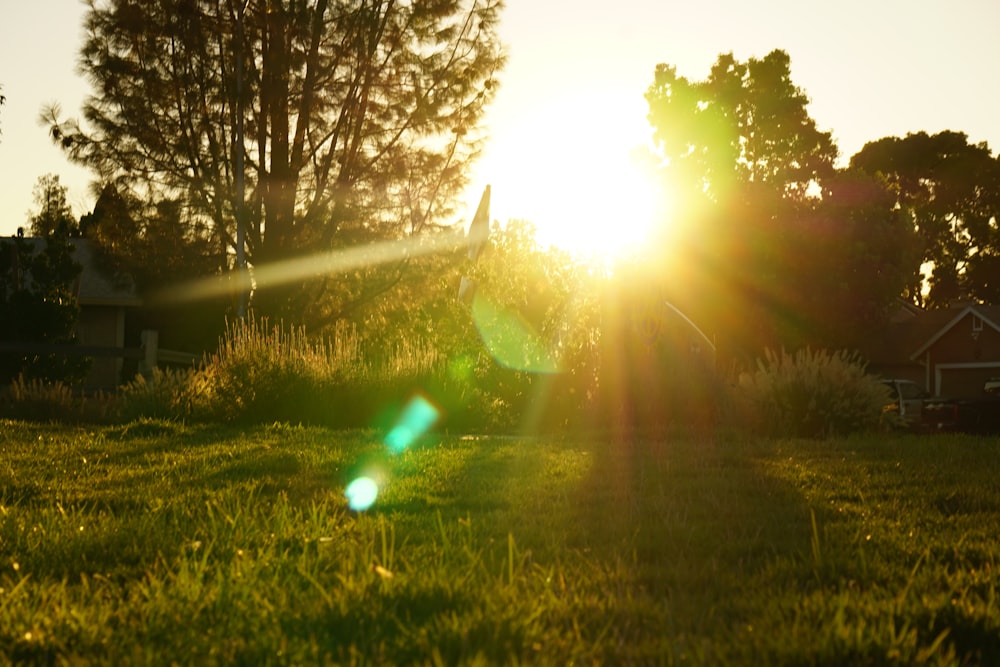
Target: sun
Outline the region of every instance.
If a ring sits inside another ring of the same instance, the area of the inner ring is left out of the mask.
[[[626,147],[609,146],[589,156],[595,164],[584,160],[584,155],[569,154],[566,161],[556,165],[549,184],[535,193],[531,201],[536,212],[539,244],[554,246],[581,255],[604,259],[611,259],[642,244],[649,238],[657,210],[657,190],[652,175],[635,160]]]
[[[611,106],[608,97],[593,94],[580,96],[510,119],[496,131],[480,170],[492,184],[492,219],[504,223],[511,219],[522,219],[536,225],[538,243],[606,262],[647,242],[654,226],[663,218],[665,196],[657,181],[648,144],[649,127],[640,108]]]

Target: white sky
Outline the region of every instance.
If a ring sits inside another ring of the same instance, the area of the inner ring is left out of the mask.
[[[741,0],[509,0],[501,32],[511,58],[489,120],[493,141],[468,196],[473,210],[485,182],[493,183],[493,219],[524,218],[555,234],[572,234],[560,221],[597,225],[614,213],[615,175],[628,167],[629,153],[649,135],[643,96],[658,62],[673,64],[687,78],[703,79],[719,53],[732,51],[740,61],[781,47],[790,54],[793,79],[813,100],[809,110],[822,130],[831,130],[845,159],[869,141],[906,132],[956,130],[1000,149],[1000,0],[771,0],[756,2]],[[88,173],[67,163],[37,121],[42,105],[58,101],[67,115],[76,116],[88,87],[74,72],[85,6],[77,0],[0,0],[0,83],[8,102],[0,111],[0,235],[12,235],[33,208],[32,189],[39,176],[54,172],[70,187],[69,200],[78,215],[92,210]]]

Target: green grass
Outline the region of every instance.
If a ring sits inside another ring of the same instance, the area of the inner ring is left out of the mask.
[[[142,421],[119,427],[77,428],[0,421],[0,664],[691,664],[695,665],[1000,664],[1000,614],[995,591],[1000,515],[998,443],[969,437],[880,436],[822,441],[700,437],[613,443],[601,440],[432,437],[396,457],[385,453],[377,434],[282,426],[238,429]],[[361,471],[381,476],[384,488],[373,509],[359,515],[348,510],[342,488]]]

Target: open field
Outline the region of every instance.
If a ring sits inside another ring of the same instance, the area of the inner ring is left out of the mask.
[[[0,422],[0,662],[48,664],[767,664],[1000,664],[1000,608],[995,595],[1000,560],[1000,441],[966,437],[873,436],[831,441],[761,441],[729,436],[612,443],[600,440],[431,437],[399,455],[386,454],[377,434],[281,426],[241,430],[146,421],[118,427],[82,428]],[[385,487],[371,510],[360,514],[349,511],[342,489],[358,472],[378,470]]]

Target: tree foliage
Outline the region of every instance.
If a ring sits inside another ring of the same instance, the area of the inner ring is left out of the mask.
[[[649,118],[659,152],[669,162],[674,177],[687,189],[703,193],[717,204],[767,191],[784,198],[803,199],[812,183],[832,173],[837,151],[830,133],[820,131],[807,111],[808,97],[792,82],[789,55],[776,49],[762,59],[751,58],[741,63],[730,54],[720,56],[704,81],[692,82],[676,73],[676,68],[663,64],[657,66],[652,84],[645,95],[649,105]]]
[[[646,95],[656,148],[664,162],[663,173],[679,200],[652,261],[663,268],[662,291],[718,339],[722,358],[759,355],[766,347],[798,347],[809,343],[836,346],[852,344],[864,328],[880,320],[918,263],[907,249],[908,233],[876,182],[835,169],[837,149],[829,132],[820,131],[808,112],[808,97],[792,82],[789,56],[777,50],[760,59],[736,61],[732,55],[721,55],[704,81],[691,82],[669,65],[659,65]]]
[[[57,233],[64,236],[71,235],[78,235],[79,231],[78,226],[67,200],[67,188],[61,184],[59,175],[48,174],[39,178],[33,190],[33,196],[35,204],[38,208],[37,212],[30,217],[30,227],[32,235],[40,237],[47,237]]]
[[[95,87],[84,108],[85,125],[53,119],[53,136],[75,160],[87,165],[126,196],[154,206],[165,200],[177,202],[179,222],[232,253],[236,245],[236,215],[245,215],[249,263],[257,265],[428,230],[450,220],[453,199],[466,183],[466,168],[483,140],[478,124],[494,92],[494,76],[503,63],[496,35],[500,0],[439,0],[405,3],[382,0],[312,0],[304,2],[252,0],[244,5],[230,0],[109,0],[90,4],[80,65]],[[334,315],[354,300],[371,298],[379,289],[336,291],[337,282],[314,280],[258,297],[258,306],[299,320],[303,309],[332,294]],[[245,200],[238,201],[237,156],[245,156]],[[398,277],[383,278],[380,284],[391,286]]]
[[[665,162],[664,174],[680,197],[671,235],[663,239],[657,262],[669,267],[666,290],[671,299],[720,338],[721,346],[734,355],[757,350],[796,329],[789,278],[797,259],[790,245],[796,237],[796,226],[815,203],[808,193],[817,181],[833,173],[836,148],[829,133],[819,131],[807,111],[808,98],[791,80],[789,56],[776,50],[764,58],[738,62],[731,54],[720,56],[706,80],[694,83],[678,75],[673,67],[659,64],[646,96],[656,149]]]
[[[20,236],[0,242],[0,341],[18,344],[66,344],[76,342],[75,328],[79,311],[75,291],[81,268],[72,257],[74,249],[69,238],[78,234],[78,225],[67,202],[66,192],[57,175],[49,174],[39,178],[34,189],[34,198],[37,209],[30,217],[32,238],[25,239]],[[74,381],[81,380],[89,367],[89,361],[79,357],[33,351],[13,350],[0,354],[0,382],[7,383],[21,375],[28,379]]]
[[[7,343],[36,343],[66,344],[76,342],[74,331],[79,310],[74,293],[74,285],[81,269],[72,257],[73,248],[64,232],[58,231],[42,239],[26,239],[19,237],[0,241],[0,341]],[[13,350],[0,353],[0,382],[7,383],[21,375],[28,379],[75,381],[82,379],[90,363],[83,358],[57,354]]]
[[[946,131],[931,135],[921,132],[901,137],[888,137],[869,143],[851,159],[851,167],[881,179],[918,238],[921,262],[930,268],[928,279],[929,292],[924,303],[922,275],[911,280],[906,293],[915,304],[934,307],[947,306],[949,302],[959,299],[973,299],[1000,304],[1000,230],[997,225],[1000,215],[1000,159],[994,157],[985,143],[971,144],[964,133]]]
[[[812,213],[797,229],[798,237],[790,250],[797,259],[797,266],[792,277],[796,279],[797,307],[810,326],[800,338],[814,345],[854,348],[862,344],[887,320],[901,296],[918,287],[920,252],[918,239],[904,212],[897,207],[895,199],[878,178],[850,169],[844,169],[823,181],[822,198]]]
[[[227,315],[232,314],[236,286],[229,290],[221,288],[229,276],[224,272],[228,262],[226,249],[217,243],[205,225],[188,225],[183,218],[183,205],[176,200],[162,199],[153,207],[144,206],[107,183],[100,191],[92,213],[80,217],[81,236],[92,240],[98,249],[98,269],[114,282],[134,285],[145,298],[144,307],[130,319],[137,331],[154,328],[160,335],[160,343],[163,347],[196,353],[213,350],[224,328]],[[199,279],[217,281],[220,287],[213,297],[190,302],[163,301],[160,297],[174,286]]]
[[[584,262],[557,248],[540,246],[536,239],[535,228],[529,221],[514,219],[503,226],[493,225],[488,246],[468,273],[475,281],[474,297],[464,319],[476,327],[464,335],[480,350],[480,382],[487,392],[503,402],[520,420],[516,425],[525,430],[553,428],[561,430],[581,427],[581,419],[592,405],[598,383],[599,293],[603,278]]]

